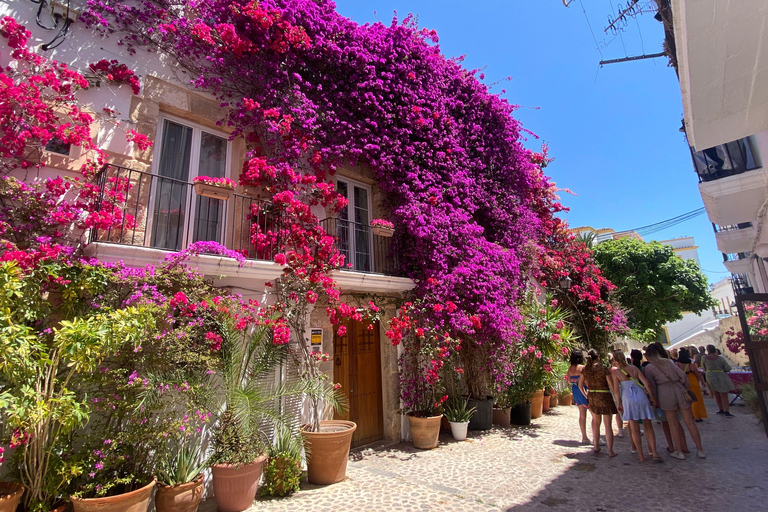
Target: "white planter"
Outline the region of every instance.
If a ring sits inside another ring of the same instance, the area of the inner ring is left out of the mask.
[[[465,422],[449,422],[450,424],[452,435],[455,440],[460,441],[466,440],[468,431],[469,421]]]

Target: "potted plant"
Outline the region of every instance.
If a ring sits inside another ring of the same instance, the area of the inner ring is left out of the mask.
[[[218,334],[221,338],[221,367],[211,375],[211,386],[214,391],[215,406],[210,410],[219,411],[212,427],[213,448],[211,457],[214,494],[219,512],[240,512],[250,507],[258,490],[264,464],[267,460],[263,433],[259,425],[266,420],[281,426],[289,421],[280,415],[277,402],[284,396],[301,396],[308,390],[303,381],[294,386],[265,386],[259,381],[284,362],[289,355],[287,346],[274,343],[270,318],[245,327],[237,324],[236,319],[229,315],[219,320]]]
[[[466,439],[470,418],[474,412],[474,408],[468,408],[468,401],[462,397],[454,395],[452,399],[445,404],[444,411],[444,415],[450,423],[451,432],[454,439],[458,441],[462,441]]]
[[[14,482],[0,482],[0,512],[15,512],[22,496],[24,492],[24,488],[20,483]]]
[[[203,495],[203,471],[207,465],[202,449],[202,440],[197,436],[190,436],[175,449],[176,456],[162,460],[157,471],[157,489],[155,499],[156,512],[196,512]]]
[[[370,224],[373,234],[379,236],[388,237],[392,237],[394,232],[394,224],[390,222],[383,219],[373,219]]]
[[[12,494],[23,499],[25,509],[53,509],[61,500],[67,485],[85,468],[69,456],[75,431],[89,420],[92,403],[84,397],[76,382],[79,376],[95,373],[105,357],[122,345],[137,346],[153,320],[152,309],[147,307],[130,307],[120,310],[97,309],[90,306],[94,296],[102,293],[111,272],[103,267],[52,259],[23,272],[15,262],[0,262],[0,322],[7,326],[0,340],[0,415],[5,431],[10,433],[10,439],[3,439],[17,451],[12,463],[21,483],[26,489],[22,495]],[[52,288],[61,293],[55,305],[45,300]]]
[[[550,408],[550,401],[551,393],[549,388],[545,387],[543,391],[543,397],[542,404],[543,412],[548,412]]]
[[[559,398],[556,390],[554,389],[550,389],[550,408],[558,407],[559,403]]]
[[[558,391],[558,398],[560,405],[567,406],[572,405],[572,395],[571,390],[565,387]]]
[[[508,427],[512,424],[510,423],[511,405],[508,393],[504,392],[502,393],[497,393],[494,398],[493,419],[493,424],[503,427]]]
[[[197,195],[214,199],[225,200],[229,200],[233,195],[236,185],[235,181],[229,178],[223,177],[197,176],[192,181]]]
[[[282,426],[275,430],[273,442],[268,446],[268,460],[264,468],[264,481],[261,487],[262,495],[281,497],[290,495],[299,490],[303,474],[301,464],[302,458],[303,444],[300,437],[287,428]]]

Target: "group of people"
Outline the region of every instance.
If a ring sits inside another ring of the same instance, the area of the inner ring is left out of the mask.
[[[579,422],[583,444],[592,444],[595,452],[600,452],[600,426],[605,425],[605,441],[609,457],[615,457],[612,418],[616,414],[619,436],[623,437],[624,422],[628,423],[629,434],[633,453],[637,453],[639,463],[647,460],[642,446],[641,425],[648,445],[648,452],[655,462],[664,462],[657,450],[653,422],[660,422],[667,444],[667,451],[671,457],[684,460],[689,452],[683,425],[687,428],[699,458],[706,458],[697,423],[708,417],[703,395],[708,387],[716,401],[720,414],[730,418],[728,392],[733,388],[728,373],[731,368],[714,346],[682,348],[669,354],[659,342],[646,346],[643,352],[633,349],[628,359],[621,350],[612,351],[608,367],[601,363],[599,353],[593,349],[585,356],[581,350],[574,350],[570,357],[570,366],[565,377],[571,384],[574,402],[579,408]],[[587,435],[587,410],[592,415],[592,442]]]

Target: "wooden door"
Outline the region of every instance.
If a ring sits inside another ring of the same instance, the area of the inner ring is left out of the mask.
[[[353,435],[352,446],[355,447],[383,439],[383,421],[380,335],[378,322],[372,323],[367,321],[357,322],[345,318],[344,324],[347,329],[345,336],[341,337],[334,333],[334,381],[340,384],[349,401],[349,410],[343,415],[336,414],[336,418],[349,420],[357,423],[357,429]]]
[[[746,294],[735,297],[745,343],[744,345],[749,357],[753,380],[757,392],[765,430],[768,436],[768,421],[764,421],[768,416],[768,294]]]

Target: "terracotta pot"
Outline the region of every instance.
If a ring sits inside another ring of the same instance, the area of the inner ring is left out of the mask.
[[[543,412],[548,412],[550,408],[550,403],[551,395],[544,395],[542,398],[542,407]]]
[[[559,398],[557,394],[554,394],[550,396],[550,409],[559,405]]]
[[[534,419],[541,417],[543,413],[543,408],[544,390],[539,390],[534,393],[531,399],[531,418]]]
[[[493,424],[498,425],[502,427],[511,427],[510,419],[510,415],[511,407],[506,408],[493,408]]]
[[[320,432],[304,432],[305,442],[309,451],[307,463],[307,469],[308,481],[313,484],[326,485],[344,481],[352,436],[358,426],[354,422],[342,420],[329,420],[320,422]]]
[[[439,428],[442,415],[423,418],[414,416],[410,412],[407,415],[410,427],[412,440],[414,447],[421,449],[433,449],[437,447],[439,435]]]
[[[153,479],[151,482],[143,487],[130,492],[114,496],[95,498],[84,498],[70,497],[75,512],[147,512],[154,488],[157,481]]]
[[[214,494],[218,512],[242,512],[252,505],[258,489],[266,456],[262,455],[252,463],[237,467],[227,464],[216,464],[211,467]]]
[[[69,503],[64,503],[60,505],[51,510],[50,512],[65,512],[70,509],[69,508]]]
[[[25,489],[20,483],[12,482],[0,482],[0,512],[15,512],[16,509]]]
[[[560,404],[564,406],[568,406],[572,405],[572,400],[573,396],[571,393],[559,398]]]
[[[155,499],[155,504],[157,512],[196,512],[203,495],[203,475],[200,475],[195,481],[183,484],[172,486],[168,486],[158,483]]]

